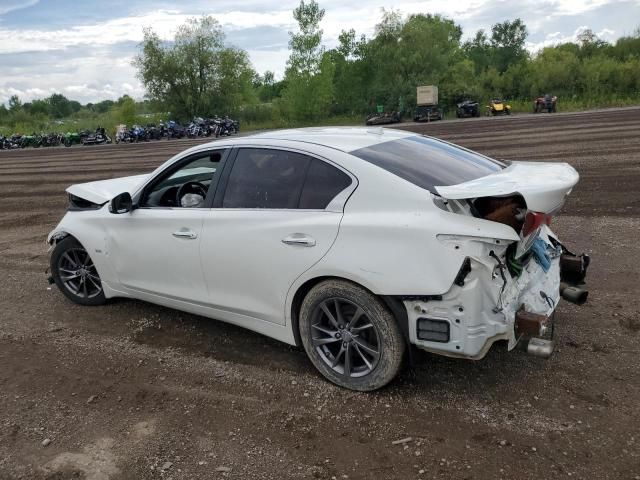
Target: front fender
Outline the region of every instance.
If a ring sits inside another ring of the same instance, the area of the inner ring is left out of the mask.
[[[106,238],[106,234],[100,220],[102,210],[93,210],[91,211],[68,212],[56,227],[51,231],[47,237],[47,243],[53,247],[59,241],[68,236],[72,236],[86,249],[94,263],[102,281],[111,284],[115,284],[119,283],[117,274],[112,267],[110,259],[110,253],[107,247]]]

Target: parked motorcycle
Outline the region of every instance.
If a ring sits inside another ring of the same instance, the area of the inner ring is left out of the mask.
[[[82,138],[82,144],[86,146],[87,145],[91,145],[108,144],[113,143],[111,139],[106,133],[104,127],[97,127],[95,132],[91,133],[86,136]]]
[[[131,142],[149,141],[149,137],[147,132],[144,127],[138,125],[134,125],[129,132]]]
[[[63,143],[64,135],[57,133],[50,133],[43,136],[42,139],[42,146],[47,147],[54,147],[59,146]]]
[[[64,134],[63,139],[63,143],[66,147],[70,147],[75,144],[81,144],[82,142],[82,137],[80,133],[78,132],[68,132]]]
[[[148,124],[146,128],[146,132],[149,139],[152,140],[159,140],[162,138],[163,134],[162,129],[159,127],[152,124]]]
[[[11,141],[10,138],[0,135],[0,150],[5,149],[19,148],[19,145],[16,144],[14,148],[13,144],[14,145]]]
[[[178,139],[183,138],[186,134],[184,127],[172,120],[170,120],[167,125],[167,139],[172,139],[176,138]]]
[[[188,138],[196,138],[204,135],[205,132],[204,127],[204,121],[201,117],[197,117],[187,126],[186,133]]]
[[[20,147],[25,148],[29,147],[38,148],[42,145],[42,136],[34,133],[30,135],[23,135],[20,140]]]

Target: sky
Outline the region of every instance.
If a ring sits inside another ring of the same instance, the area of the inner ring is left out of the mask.
[[[288,56],[288,33],[296,28],[292,13],[299,0],[190,0],[186,2],[162,0],[0,0],[0,103],[6,103],[10,95],[18,94],[24,102],[58,93],[83,103],[119,98],[123,93],[142,100],[145,92],[130,62],[137,52],[144,27],[151,27],[164,39],[171,40],[177,26],[190,17],[206,14],[214,16],[222,25],[228,44],[248,50],[254,69],[261,73],[272,69],[278,79],[283,74]],[[472,37],[479,28],[489,30],[492,24],[521,17],[529,29],[528,48],[534,52],[547,45],[573,40],[582,30],[589,28],[607,42],[632,33],[640,26],[640,0],[402,0],[318,0],[326,12],[322,24],[324,44],[329,48],[336,46],[340,30],[354,28],[358,34],[371,36],[384,8],[395,8],[404,14],[419,13],[439,13],[462,25],[464,38]]]

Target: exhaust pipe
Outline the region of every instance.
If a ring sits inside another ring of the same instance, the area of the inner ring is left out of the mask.
[[[552,341],[534,337],[530,339],[527,345],[527,354],[538,357],[547,359],[552,355],[554,348],[554,342]]]
[[[579,305],[583,305],[587,301],[588,295],[588,291],[574,286],[571,286],[565,283],[560,283],[560,293],[563,299],[572,303]]]

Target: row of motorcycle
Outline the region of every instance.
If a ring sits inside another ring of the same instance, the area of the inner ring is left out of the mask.
[[[188,125],[184,126],[175,121],[161,122],[157,125],[151,124],[146,126],[135,125],[128,129],[126,125],[118,125],[114,139],[116,143],[130,143],[153,140],[207,137],[213,136],[217,137],[237,134],[240,130],[240,122],[227,117],[222,118],[218,117],[208,118],[196,117]],[[112,138],[108,135],[103,127],[98,127],[95,131],[83,130],[75,132],[24,135],[16,134],[9,136],[0,136],[0,150],[7,149],[32,148],[80,145],[95,145],[112,143]]]
[[[111,139],[106,133],[104,128],[98,127],[94,133],[88,130],[83,130],[75,132],[60,133],[38,134],[25,135],[15,134],[7,137],[0,135],[0,149],[14,149],[32,147],[32,148],[47,147],[54,147],[63,145],[69,147],[75,144],[90,145],[106,143],[111,143]]]
[[[174,121],[162,122],[158,125],[149,125],[145,127],[138,125],[129,128],[125,125],[119,125],[116,130],[115,143],[129,143],[152,140],[190,138],[205,137],[216,136],[214,137],[227,136],[240,132],[240,126],[239,121],[231,119],[227,117],[222,118],[218,117],[209,118],[195,117],[188,125],[184,126]]]

